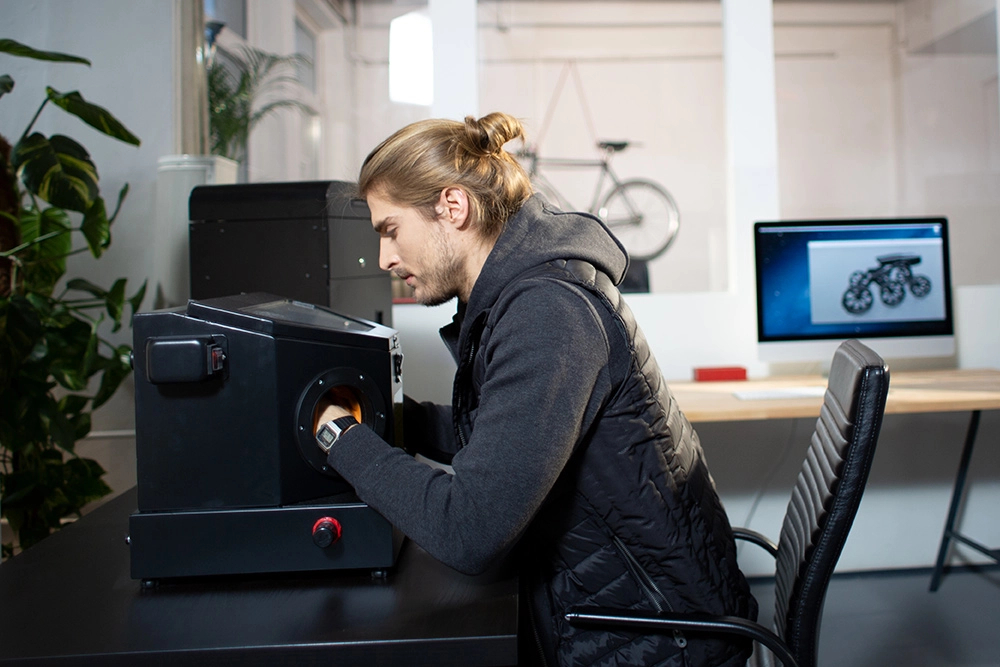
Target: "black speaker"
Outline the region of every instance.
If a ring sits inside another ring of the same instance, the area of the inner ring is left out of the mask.
[[[133,321],[138,508],[129,521],[132,576],[139,579],[351,568],[385,569],[394,563],[402,537],[385,519],[355,497],[352,488],[328,466],[314,439],[319,399],[330,392],[352,408],[357,418],[391,444],[402,446],[402,354],[396,332],[384,325],[262,292],[188,302],[187,307],[136,314]]]
[[[354,197],[356,184],[338,181],[303,182],[195,186],[189,198],[190,297],[197,300],[249,292],[266,292],[309,303],[326,305],[336,311],[391,326],[391,277],[378,268],[379,236],[372,230],[369,210],[365,201]]]

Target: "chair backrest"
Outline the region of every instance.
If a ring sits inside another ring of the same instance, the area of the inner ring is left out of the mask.
[[[851,528],[866,484],[882,421],[889,383],[888,367],[880,356],[856,340],[847,340],[836,350],[832,363],[823,407],[789,503],[779,539],[775,588],[775,630],[787,643],[800,667],[814,667],[816,660],[819,626],[828,583]]]

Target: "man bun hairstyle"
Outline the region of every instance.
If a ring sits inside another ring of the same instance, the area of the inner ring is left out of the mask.
[[[507,219],[517,211],[533,191],[529,179],[519,162],[503,147],[510,141],[524,138],[524,128],[519,120],[503,112],[495,112],[478,119],[468,115],[463,122],[441,119],[418,121],[399,130],[376,147],[366,158],[359,176],[359,193],[363,197],[373,194],[386,197],[398,205],[416,207],[428,220],[437,218],[435,207],[444,188],[456,186],[462,188],[469,196],[471,222],[485,239],[493,240],[499,236]]]

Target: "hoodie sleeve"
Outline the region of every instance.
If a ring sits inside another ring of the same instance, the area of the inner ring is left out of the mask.
[[[368,428],[354,428],[331,450],[328,461],[355,489],[358,495],[434,557],[457,570],[472,574],[484,571],[517,541],[545,499],[574,449],[588,431],[610,390],[608,341],[600,317],[586,292],[566,283],[541,279],[521,281],[493,310],[499,313],[484,350],[485,372],[475,424],[469,443],[452,458],[453,474],[423,465],[398,448],[389,447]]]
[[[429,402],[419,402],[404,395],[403,414],[403,423],[406,448],[410,451],[421,454],[441,463],[450,464],[457,447],[455,440],[451,406],[440,405]]]

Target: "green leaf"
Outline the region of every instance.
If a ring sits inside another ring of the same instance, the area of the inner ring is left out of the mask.
[[[108,314],[114,323],[113,331],[118,331],[121,326],[121,319],[125,301],[125,291],[126,279],[122,278],[115,282],[105,298],[105,303]]]
[[[25,271],[25,285],[28,289],[50,296],[59,279],[65,274],[66,266],[65,258],[72,249],[71,227],[66,212],[57,208],[47,208],[38,216],[38,236],[43,236],[53,232],[62,232],[54,237],[48,239],[33,247],[28,257],[30,271]]]
[[[14,56],[32,58],[38,60],[61,62],[68,62],[84,64],[89,66],[91,64],[89,60],[76,56],[57,52],[43,51],[34,49],[11,39],[0,39],[0,52],[6,53]]]
[[[66,493],[73,503],[78,508],[111,492],[111,490],[101,478],[107,471],[96,461],[92,459],[74,457],[67,461],[64,468]]]
[[[12,151],[11,163],[28,190],[54,206],[83,213],[88,210],[99,193],[97,170],[85,149],[72,139],[61,135],[55,135],[49,139],[37,132],[18,142]]]
[[[119,193],[115,209],[111,216],[108,217],[108,224],[113,223],[120,211],[123,202],[129,191],[129,184],[125,183]]]
[[[91,334],[82,359],[80,365],[80,370],[83,377],[88,379],[101,367],[102,359],[99,354],[99,338],[96,331],[96,324],[91,329]]]
[[[68,394],[59,400],[59,410],[67,414],[77,414],[84,410],[89,399],[85,396],[74,394]]]
[[[111,242],[110,223],[106,215],[104,200],[98,196],[85,214],[81,225],[81,229],[93,257],[99,258]]]
[[[53,409],[42,414],[48,419],[49,431],[53,443],[60,448],[68,452],[73,452],[76,439],[74,426],[58,408],[58,406],[53,406]]]
[[[6,495],[2,498],[2,506],[16,505],[22,499],[26,497],[34,491],[37,485],[33,483],[19,484],[14,484],[18,480],[12,475],[8,475],[6,486],[8,490]],[[11,521],[12,527],[15,522]]]
[[[23,286],[26,294],[38,293],[46,296],[51,294],[56,282],[65,274],[65,258],[71,250],[71,228],[66,212],[58,208],[48,208],[40,212],[32,207],[22,211],[19,222],[22,238],[29,246],[18,253],[24,265],[22,274]]]
[[[47,329],[46,337],[50,350],[47,360],[49,373],[62,386],[72,391],[81,391],[86,388],[88,379],[93,373],[93,368],[88,368],[87,363],[92,365],[97,341],[93,331],[93,325],[83,320],[71,317],[61,326],[50,325]]]
[[[14,86],[14,80],[8,75],[2,75],[0,78],[0,98],[3,94],[11,92]]]
[[[72,420],[75,438],[78,440],[82,439],[90,433],[92,424],[90,412],[84,412],[73,417]]]
[[[116,351],[116,355],[107,360],[99,388],[92,401],[92,409],[96,409],[105,403],[115,392],[122,382],[132,370],[130,360],[131,348],[127,346],[119,346]]]
[[[80,179],[87,190],[87,201],[93,201],[99,194],[98,178],[97,168],[92,161],[88,152],[83,146],[71,138],[64,135],[55,134],[50,137],[49,141],[57,156],[61,166],[67,177]]]
[[[141,306],[147,287],[147,281],[144,281],[140,288],[129,300],[131,308],[131,315],[134,316]]]
[[[87,292],[99,299],[103,299],[107,296],[108,292],[99,286],[85,279],[79,278],[68,280],[66,284],[68,289]]]
[[[19,219],[19,225],[20,237],[23,243],[28,243],[35,240],[40,234],[41,215],[37,208],[32,207],[23,210]]]
[[[92,127],[111,137],[132,145],[139,146],[141,141],[133,134],[107,110],[95,104],[88,102],[76,91],[63,94],[50,87],[46,88],[48,97],[53,103],[79,118]]]
[[[35,342],[41,337],[43,330],[41,319],[37,311],[28,300],[20,296],[13,296],[4,304],[3,313],[3,324],[4,322],[2,341],[5,347],[9,346],[16,358],[23,358],[35,346]]]

